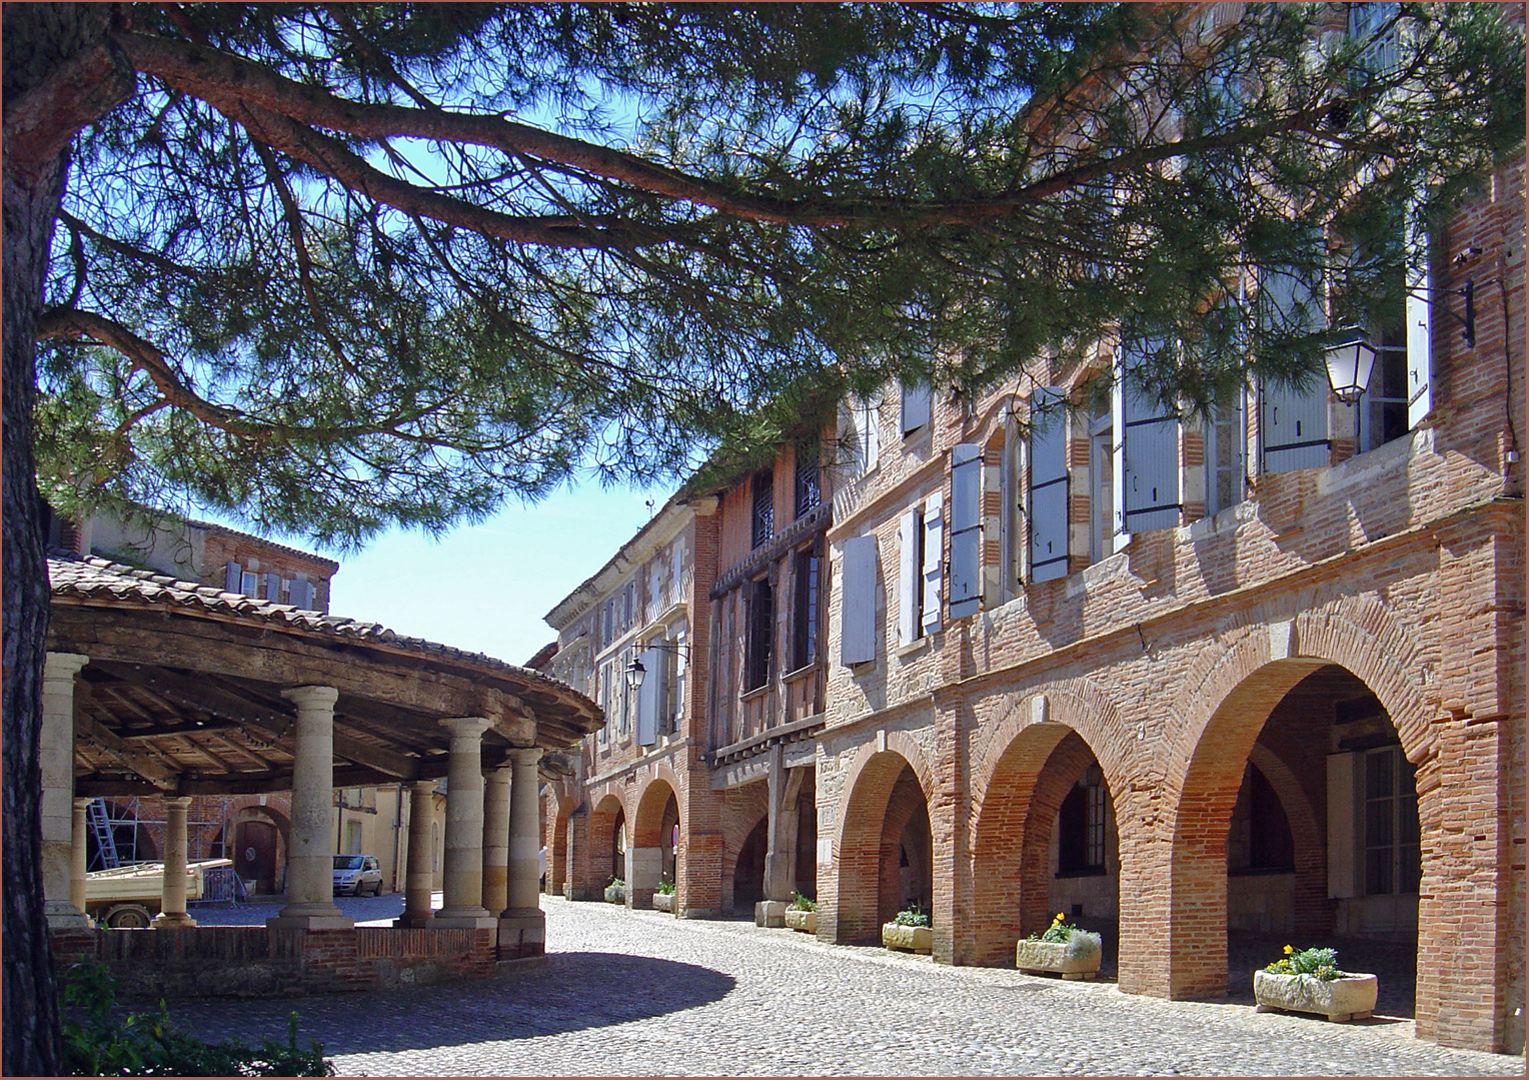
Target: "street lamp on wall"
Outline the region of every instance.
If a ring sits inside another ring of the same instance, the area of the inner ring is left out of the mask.
[[[625,673],[628,686],[631,691],[635,693],[642,687],[646,674],[646,666],[638,659],[634,657],[631,663],[626,669]]]
[[[1338,331],[1339,342],[1329,346],[1325,354],[1326,369],[1330,386],[1335,396],[1345,404],[1351,406],[1357,403],[1368,387],[1377,353],[1376,349],[1368,342],[1366,332],[1360,327],[1348,327]]]

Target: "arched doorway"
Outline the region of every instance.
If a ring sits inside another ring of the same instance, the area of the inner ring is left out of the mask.
[[[753,916],[756,903],[764,899],[764,882],[768,849],[768,817],[761,817],[749,833],[739,851],[734,870],[733,883],[733,914]]]
[[[595,897],[615,878],[625,878],[625,814],[619,799],[613,794],[607,794],[598,803],[589,818],[589,885]]]
[[[926,794],[909,760],[896,751],[875,752],[860,771],[845,808],[834,916],[833,940],[843,944],[863,944],[879,942],[881,924],[892,919],[902,908],[914,906],[933,915],[933,846]]]
[[[235,870],[251,893],[258,895],[279,895],[285,888],[285,860],[289,823],[285,815],[269,806],[254,805],[241,808],[230,817],[229,826],[233,840],[233,847],[228,856],[233,860]]]
[[[662,881],[674,882],[674,847],[680,815],[677,798],[671,783],[662,779],[654,779],[644,790],[635,813],[632,846],[627,862],[630,875],[626,885],[629,902],[633,907],[647,908],[652,906],[652,897]]]

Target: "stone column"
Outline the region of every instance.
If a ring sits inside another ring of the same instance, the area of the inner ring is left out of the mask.
[[[76,675],[90,660],[82,654],[48,652],[45,660],[39,753],[42,785],[40,805],[41,845],[40,858],[46,918],[50,928],[82,928],[92,925],[82,910],[72,902],[74,812],[73,808],[74,764],[74,687]]]
[[[538,882],[540,874],[539,784],[538,765],[542,752],[538,747],[511,749],[512,773],[509,820],[508,901],[499,921],[499,957],[505,959],[544,955],[545,949],[545,917],[539,906]]]
[[[434,820],[434,792],[436,780],[415,781],[410,787],[409,828],[407,846],[405,908],[401,917],[395,921],[395,926],[416,928],[427,925],[432,919],[433,874],[432,855],[432,828]]]
[[[166,846],[161,898],[161,913],[152,924],[158,929],[173,929],[193,927],[197,924],[187,913],[188,836],[187,831],[188,810],[192,800],[188,796],[164,799],[167,814],[166,831]]]
[[[272,928],[350,929],[355,920],[343,915],[333,901],[333,708],[339,692],[333,687],[303,686],[281,691],[297,708],[287,874],[287,903],[278,915],[266,921]]]
[[[75,798],[73,804],[70,893],[70,902],[78,911],[85,912],[87,905],[88,842],[87,811],[94,800],[89,798]]]
[[[491,725],[491,721],[482,717],[445,718],[438,722],[451,733],[443,869],[443,906],[433,920],[433,926],[476,928],[493,925],[491,914],[482,906],[483,779],[481,768],[481,736]]]
[[[770,927],[784,927],[784,913],[793,892],[790,869],[796,839],[795,830],[796,800],[801,784],[800,770],[793,778],[785,768],[783,746],[778,742],[769,749],[768,775],[767,844],[764,883],[764,899],[756,904],[755,925]]]
[[[482,905],[491,914],[499,914],[508,904],[507,883],[508,877],[510,797],[511,768],[502,766],[485,772],[484,823],[482,854],[483,880]]]

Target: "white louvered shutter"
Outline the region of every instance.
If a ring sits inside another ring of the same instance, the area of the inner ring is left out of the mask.
[[[950,614],[953,620],[977,613],[980,607],[981,585],[981,504],[983,462],[981,448],[974,444],[957,444],[951,450],[951,480],[952,486],[950,552]]]
[[[932,414],[932,393],[929,385],[915,385],[902,386],[901,432],[905,436],[928,424]]]
[[[876,539],[873,535],[847,539],[843,546],[841,656],[842,664],[849,665],[875,660],[875,634]]]
[[[898,530],[899,560],[898,594],[899,604],[898,631],[900,644],[907,644],[921,637],[922,612],[920,598],[922,567],[919,555],[919,546],[922,535],[922,522],[919,510],[909,510],[900,517]]]
[[[234,561],[230,561],[226,564],[225,573],[225,591],[231,593],[237,593],[241,591],[242,577],[242,569],[239,563]]]
[[[1408,428],[1416,428],[1432,410],[1431,393],[1432,373],[1431,350],[1431,285],[1429,240],[1426,235],[1413,236],[1413,217],[1409,214],[1406,240],[1408,253],[1406,312],[1408,389]]]
[[[638,691],[636,713],[636,740],[639,745],[647,746],[656,743],[659,707],[666,675],[666,664],[664,652],[657,648],[650,648],[640,653],[639,660],[647,673]]]
[[[1066,460],[1067,439],[1064,418],[1059,414],[1044,419],[1044,427],[1032,428],[1029,443],[1030,486],[1029,491],[1030,552],[1029,559],[1031,582],[1039,583],[1064,577],[1068,574],[1068,508],[1069,484]]]
[[[1117,538],[1144,531],[1179,525],[1181,504],[1179,493],[1179,418],[1157,402],[1141,381],[1141,352],[1133,346],[1121,349],[1117,378],[1116,413],[1114,420],[1118,451],[1116,461],[1116,500],[1120,508],[1114,525]]]
[[[944,515],[943,494],[935,493],[926,500],[924,515],[923,581],[922,626],[925,633],[937,632],[942,626],[941,617],[943,593],[942,574]]]
[[[1323,378],[1313,378],[1304,389],[1261,384],[1260,440],[1262,444],[1262,472],[1276,473],[1323,466],[1329,463],[1328,389]],[[1266,311],[1273,308],[1302,315],[1310,322],[1320,314],[1320,301],[1313,284],[1289,272],[1274,271],[1265,274],[1260,290],[1260,306]]]

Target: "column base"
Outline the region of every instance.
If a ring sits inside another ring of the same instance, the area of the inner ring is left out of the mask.
[[[494,929],[498,924],[498,920],[493,916],[486,913],[480,916],[444,915],[437,913],[427,925],[431,928],[440,929],[457,928],[478,930],[485,929]]]
[[[68,901],[46,901],[44,909],[44,914],[49,929],[93,929],[95,925],[94,921]]]
[[[510,909],[511,913],[500,917],[497,921],[498,931],[498,955],[500,960],[517,959],[545,955],[545,915],[538,909]]]
[[[422,928],[432,925],[434,921],[433,912],[426,912],[422,913],[405,911],[393,924],[396,928]]]
[[[700,908],[684,908],[677,913],[677,917],[683,919],[700,919],[704,920],[715,919],[718,917],[716,909]]]
[[[338,907],[331,903],[288,903],[277,915],[266,920],[266,925],[273,929],[295,929],[318,930],[352,929],[355,924],[354,919],[343,914]]]
[[[757,927],[781,928],[785,927],[784,914],[789,904],[785,901],[764,900],[756,902],[754,920]]]
[[[154,929],[183,929],[194,928],[198,925],[195,920],[186,913],[162,913],[154,919],[151,924]]]

